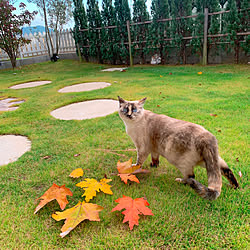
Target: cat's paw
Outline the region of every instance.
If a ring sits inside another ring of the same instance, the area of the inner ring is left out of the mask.
[[[183,184],[186,184],[186,180],[185,182],[184,179],[180,178],[176,178],[175,181]]]
[[[152,162],[150,163],[150,167],[152,167],[156,168],[160,165]]]

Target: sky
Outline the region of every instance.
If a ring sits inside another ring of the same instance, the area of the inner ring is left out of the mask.
[[[31,12],[37,10],[38,10],[36,5],[28,2],[27,0],[16,0],[14,4],[13,4],[17,9],[16,13],[20,12],[18,11],[18,7],[21,2],[25,3],[27,7],[25,8],[27,9]],[[33,21],[32,21],[30,26],[37,26],[39,25],[44,26],[44,21],[40,13],[38,13]],[[67,24],[64,28],[73,28],[74,24],[74,22],[73,20]],[[150,13],[151,0],[147,0],[147,4],[148,10]],[[131,9],[132,11],[133,1],[133,0],[128,0]],[[83,2],[86,10],[86,4],[87,0],[83,0]],[[98,0],[100,8],[101,8],[102,0]]]

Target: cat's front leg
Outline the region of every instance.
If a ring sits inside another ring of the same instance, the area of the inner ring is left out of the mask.
[[[159,165],[159,154],[151,152],[151,158],[152,162],[150,164],[151,167],[158,167]]]
[[[138,165],[142,166],[142,165],[148,156],[149,155],[149,151],[143,148],[137,148],[137,160],[136,165]]]

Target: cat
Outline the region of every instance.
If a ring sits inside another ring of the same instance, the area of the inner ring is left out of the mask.
[[[214,200],[218,198],[221,192],[222,182],[221,174],[227,178],[230,183],[234,188],[238,188],[238,183],[233,173],[229,168],[225,161],[219,155],[217,141],[214,135],[201,126],[193,123],[172,118],[165,115],[156,114],[143,108],[146,98],[136,101],[127,101],[118,96],[119,102],[119,115],[125,125],[127,134],[130,136],[136,147],[137,151],[137,160],[136,165],[142,165],[150,153],[151,155],[151,167],[157,167],[159,164],[159,156],[165,157],[168,161],[179,169],[184,178],[177,178],[176,181],[189,185],[202,197],[209,200]],[[208,187],[203,185],[196,180],[193,169],[198,165],[206,168],[208,179]]]

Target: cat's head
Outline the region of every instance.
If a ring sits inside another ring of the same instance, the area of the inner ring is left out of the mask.
[[[124,120],[130,121],[134,121],[138,120],[142,117],[144,109],[143,110],[143,106],[146,100],[146,98],[144,98],[138,101],[127,101],[118,96],[119,102],[119,113],[120,117]]]

